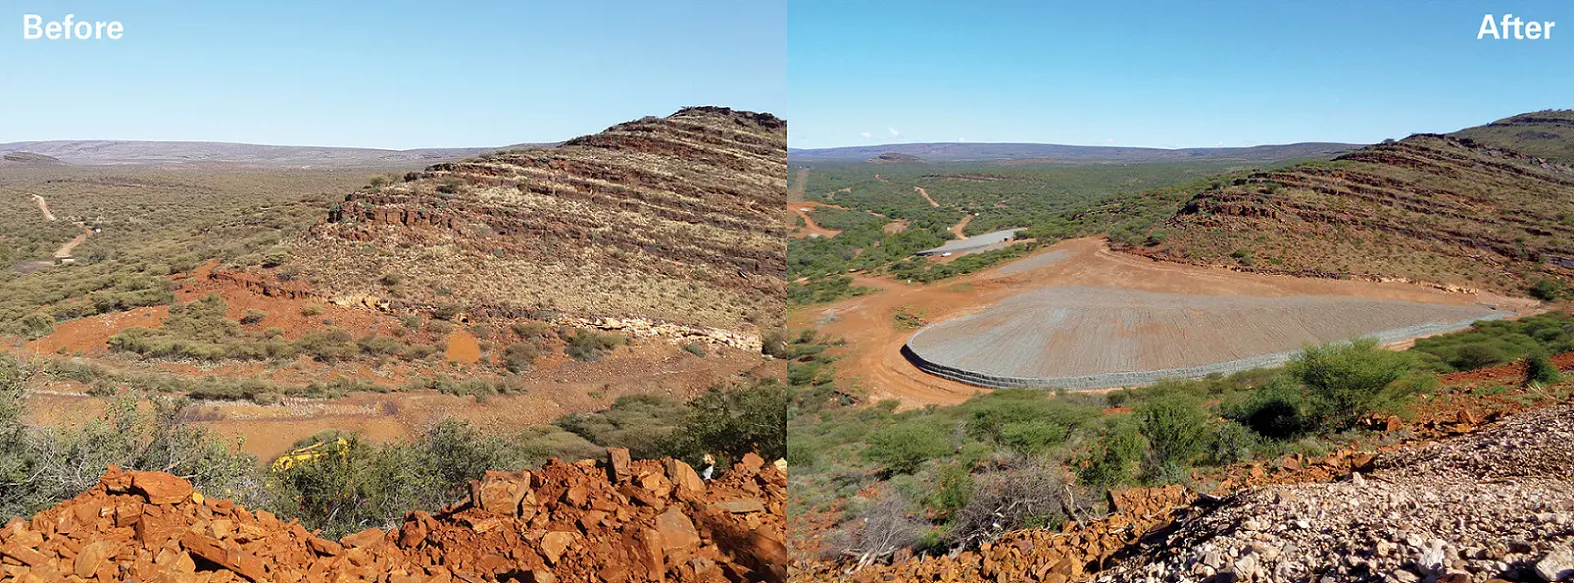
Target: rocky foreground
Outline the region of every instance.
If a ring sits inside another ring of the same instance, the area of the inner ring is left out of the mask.
[[[1428,445],[1381,454],[1367,473],[1355,473],[1342,482],[1277,486],[1247,490],[1225,499],[1219,507],[1181,524],[1175,532],[1149,542],[1115,568],[1099,574],[1097,581],[1215,581],[1219,582],[1370,581],[1478,583],[1496,579],[1511,581],[1574,581],[1574,409],[1564,406],[1520,414],[1471,434]]]
[[[629,461],[626,451],[613,450],[610,463],[554,461],[537,470],[492,473],[472,484],[469,499],[434,514],[415,510],[394,530],[369,529],[334,542],[264,511],[251,512],[229,501],[206,498],[179,477],[153,472],[126,472],[112,466],[96,487],[29,520],[13,519],[0,532],[0,583],[30,583],[54,581],[223,583],[232,581],[436,583],[490,581],[561,582],[738,581],[783,581],[786,473],[752,455],[732,470],[707,483],[681,460]]]

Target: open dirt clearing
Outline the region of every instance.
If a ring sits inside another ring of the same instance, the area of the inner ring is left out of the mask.
[[[1329,296],[1239,297],[1146,292],[1103,287],[1061,286],[1034,290],[1008,298],[979,313],[956,318],[921,329],[907,344],[916,362],[933,373],[976,384],[1001,387],[1016,386],[1090,389],[1147,384],[1166,378],[1194,378],[1282,364],[1302,346],[1344,340],[1354,336],[1374,336],[1385,343],[1465,328],[1474,320],[1506,315],[1482,306],[1456,306],[1397,300]]]
[[[928,286],[908,285],[887,279],[860,277],[854,283],[877,288],[881,292],[795,312],[790,318],[793,326],[816,327],[827,335],[844,339],[847,345],[839,350],[838,375],[856,381],[875,399],[896,399],[909,407],[932,403],[953,404],[987,390],[924,373],[909,363],[900,352],[913,331],[895,327],[891,311],[904,305],[930,323],[981,312],[996,303],[1031,290],[1062,286],[1102,287],[1155,293],[1268,298],[1295,296],[1320,296],[1395,300],[1472,308],[1481,304],[1495,305],[1501,310],[1525,313],[1533,309],[1536,302],[1484,293],[1476,294],[1451,293],[1410,284],[1298,278],[1247,273],[1161,262],[1110,251],[1102,239],[1086,238],[1065,241],[998,268]],[[1024,271],[1018,264],[1033,266]]]

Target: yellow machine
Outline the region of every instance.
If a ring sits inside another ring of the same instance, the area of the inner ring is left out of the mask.
[[[281,455],[272,463],[271,468],[273,472],[283,472],[299,465],[315,461],[325,456],[336,453],[343,458],[347,453],[349,444],[345,438],[339,438],[333,441],[319,442],[309,446],[296,449]]]

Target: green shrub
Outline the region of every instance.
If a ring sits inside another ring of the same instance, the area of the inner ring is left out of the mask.
[[[552,336],[554,332],[551,325],[545,322],[535,321],[512,322],[509,329],[522,338],[546,338]]]
[[[20,321],[20,330],[24,336],[30,339],[37,339],[51,334],[54,330],[55,319],[50,315],[42,313],[34,313],[26,316]]]
[[[1001,426],[999,442],[1021,453],[1039,453],[1064,443],[1069,433],[1068,427],[1049,421],[1036,420],[1007,423]]]
[[[1539,300],[1550,302],[1560,299],[1564,293],[1564,287],[1559,281],[1549,278],[1543,278],[1536,281],[1528,290],[1531,296]]]
[[[1373,339],[1363,338],[1351,342],[1308,347],[1294,357],[1285,370],[1305,387],[1309,414],[1324,428],[1343,429],[1352,426],[1356,420],[1393,404],[1414,392],[1419,385],[1413,377],[1417,363],[1411,354],[1382,350]]]
[[[865,457],[884,466],[890,472],[900,474],[911,474],[927,461],[952,452],[952,448],[942,429],[920,422],[904,422],[874,431],[869,437],[869,444],[865,452]]]
[[[1197,398],[1181,393],[1171,393],[1144,403],[1135,411],[1142,432],[1149,444],[1152,468],[1177,469],[1187,468],[1204,453],[1207,447],[1213,417]]]
[[[1562,381],[1562,376],[1557,367],[1553,365],[1544,354],[1535,354],[1526,359],[1526,383],[1550,384]]]
[[[531,369],[542,352],[540,346],[534,342],[522,342],[509,345],[504,351],[503,360],[506,369],[515,373],[523,372]]]
[[[939,465],[934,475],[933,482],[924,501],[925,506],[936,512],[940,520],[945,520],[971,502],[974,484],[970,469],[966,464],[953,461]]]
[[[1309,418],[1300,388],[1287,378],[1280,378],[1254,391],[1246,401],[1236,406],[1226,408],[1225,416],[1265,437],[1282,440],[1294,438],[1314,429],[1315,421]]]
[[[308,355],[319,362],[332,363],[349,359],[359,352],[360,347],[351,342],[352,337],[346,330],[336,329],[314,331],[307,334],[297,341],[295,345],[300,352]]]
[[[597,361],[610,354],[612,350],[626,342],[625,338],[621,334],[611,333],[603,333],[587,329],[576,329],[567,340],[568,344],[566,351],[569,356],[577,361],[586,362]]]
[[[249,309],[241,319],[239,323],[246,325],[253,325],[261,323],[266,318],[267,313],[260,310],[253,309]]]
[[[1129,422],[1119,422],[1106,431],[1096,445],[1087,462],[1078,468],[1078,480],[1082,485],[1096,489],[1111,489],[1130,483],[1134,466],[1141,460],[1144,447],[1143,439],[1137,424]]]
[[[458,305],[452,304],[445,304],[434,308],[432,316],[439,320],[450,321],[459,315],[461,309]]]
[[[690,342],[682,346],[683,351],[702,358],[708,356],[704,344],[698,342]]]
[[[1502,348],[1495,344],[1487,342],[1475,342],[1460,346],[1456,349],[1454,357],[1447,362],[1456,370],[1472,370],[1502,364],[1509,361],[1513,358]]]
[[[305,306],[300,309],[300,314],[305,317],[315,317],[322,314],[322,308],[319,306]]]

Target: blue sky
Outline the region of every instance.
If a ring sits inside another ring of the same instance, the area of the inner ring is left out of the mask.
[[[496,145],[566,139],[647,115],[667,115],[682,106],[708,104],[779,113],[786,106],[786,1],[520,1],[456,2],[300,0],[180,1],[0,0],[0,142],[55,139],[211,140],[277,144],[399,148]],[[29,12],[54,21],[74,12],[77,20],[117,20],[125,25],[125,38],[117,41],[22,40],[22,17]]]
[[[1528,111],[1574,107],[1574,2],[1519,0],[1360,0],[1081,2],[864,2],[792,0],[788,17],[790,146],[807,148],[907,142],[1022,142],[1169,147],[1241,146],[1304,141],[1374,142],[1421,132],[1447,132]],[[1484,15],[1508,12],[1527,20],[1558,21],[1549,40],[1493,41],[1475,39]]]

